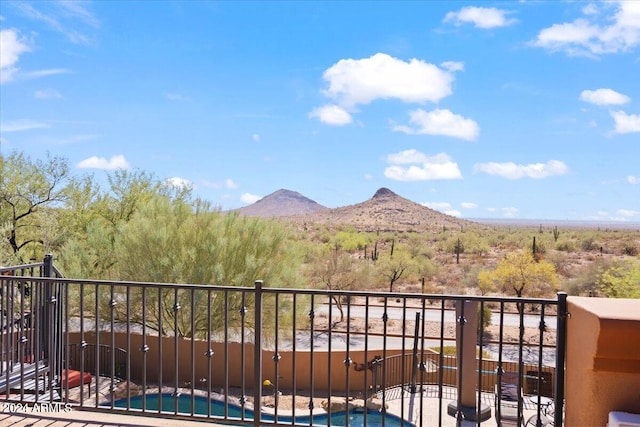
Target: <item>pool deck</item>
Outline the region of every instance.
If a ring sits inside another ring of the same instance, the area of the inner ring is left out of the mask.
[[[194,421],[178,419],[99,412],[74,409],[69,412],[49,413],[35,413],[22,410],[13,414],[5,413],[0,413],[0,425],[7,427],[144,427],[150,426],[165,427],[198,427],[225,426],[226,424],[215,423],[210,421]],[[438,412],[438,399],[424,396],[421,403],[419,395],[404,397],[404,412],[406,419],[419,426],[456,426],[456,418],[447,415],[446,408],[450,400],[442,400],[442,424]],[[400,415],[402,406],[400,398],[389,401],[389,412]],[[410,419],[409,413],[418,411],[422,403],[423,416],[422,423],[418,418]],[[498,425],[493,415],[489,420],[481,424],[488,427]],[[524,421],[534,414],[534,410],[525,408]],[[476,426],[476,422],[462,421],[462,426]]]
[[[228,426],[228,424],[206,420],[192,420],[139,415],[128,413],[103,410],[97,411],[73,407],[66,411],[45,412],[46,407],[36,409],[19,405],[12,405],[6,402],[0,402],[0,426],[7,427],[112,427],[118,426],[135,427],[157,426],[162,427],[183,427]],[[456,399],[456,388],[444,387],[442,401],[437,398],[439,393],[438,386],[425,386],[421,393],[412,394],[399,388],[385,391],[385,401],[388,413],[401,417],[417,426],[435,426],[452,427],[456,426],[456,418],[447,414],[447,405]],[[482,393],[482,403],[490,407],[492,412],[491,418],[483,422],[481,426],[492,427],[497,426],[495,415],[495,402],[493,393]],[[535,414],[536,405],[525,395],[523,401],[523,420],[526,421]],[[98,394],[102,402],[108,392],[100,386],[91,390],[99,390]],[[85,400],[85,405],[95,404],[95,391],[92,398]],[[463,421],[461,426],[476,426],[477,422]],[[278,413],[283,416],[287,416],[287,411],[279,410]],[[83,393],[82,388],[77,388],[73,391]],[[273,408],[263,408],[268,412]]]

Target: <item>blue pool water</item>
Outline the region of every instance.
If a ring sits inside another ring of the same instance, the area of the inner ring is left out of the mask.
[[[384,422],[384,427],[414,427],[414,425],[406,421],[402,421],[399,417],[389,414],[382,414],[376,411],[366,410],[366,427],[382,427]],[[154,394],[146,395],[146,410],[150,412],[157,412],[160,406],[162,411],[171,413],[175,412],[176,398],[171,394]],[[346,418],[348,417],[350,427],[365,427],[365,413],[364,409],[355,411],[331,413],[330,426],[346,426]],[[210,416],[224,417],[224,403],[216,400],[209,400],[205,397],[194,396],[194,413],[200,415],[207,415],[209,401],[211,406]],[[309,415],[295,417],[295,424],[301,424],[319,426],[328,426],[328,414],[313,415],[313,421]],[[177,399],[177,413],[191,414],[191,395],[180,395]],[[241,418],[243,413],[242,407],[228,403],[227,408],[229,418]],[[129,408],[134,409],[142,409],[142,396],[136,396],[129,399]],[[127,400],[123,399],[114,402],[114,407],[127,408]],[[292,422],[292,417],[282,416],[278,414],[278,421],[289,423]],[[244,410],[245,419],[253,419],[253,410]],[[261,418],[266,421],[274,419],[273,415],[262,413]]]

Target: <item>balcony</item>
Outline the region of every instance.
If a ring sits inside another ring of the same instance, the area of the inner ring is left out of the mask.
[[[582,308],[587,302],[560,294],[557,299],[528,299],[373,292],[344,292],[266,287],[261,281],[247,287],[232,287],[78,280],[61,278],[48,256],[43,263],[0,269],[1,300],[0,397],[6,408],[37,407],[71,409],[67,417],[101,417],[104,413],[174,419],[175,423],[191,421],[237,425],[365,425],[369,426],[492,425],[584,425],[585,418],[603,426],[609,410],[640,412],[637,395],[625,403],[613,396],[602,411],[595,393],[604,379],[638,385],[638,354],[620,349],[606,336],[623,324],[629,333],[637,332],[639,319],[602,320],[598,334],[591,326],[600,316]],[[593,370],[595,388],[582,393],[586,370]],[[573,347],[588,341],[592,354]],[[512,388],[500,387],[510,375]],[[486,322],[487,308],[492,310],[490,322]],[[635,300],[626,309],[638,307]],[[583,402],[589,402],[586,416]]]

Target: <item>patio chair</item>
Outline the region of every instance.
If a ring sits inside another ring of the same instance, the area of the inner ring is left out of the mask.
[[[508,372],[498,373],[498,380],[496,384],[495,397],[495,406],[496,421],[499,426],[520,426],[524,424],[523,413],[523,403],[522,399],[523,393],[519,376],[517,372]]]
[[[73,388],[85,385],[86,383],[87,387],[89,397],[91,393],[91,387],[92,377],[91,373],[87,372],[82,373],[82,372],[75,370],[68,369],[63,369],[62,371],[61,386],[64,388]]]

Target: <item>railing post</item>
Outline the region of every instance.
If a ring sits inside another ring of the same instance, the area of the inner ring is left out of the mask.
[[[261,423],[262,382],[262,294],[263,280],[258,280],[254,282],[255,288],[254,301],[255,299],[254,351],[254,427],[260,427]]]
[[[49,345],[49,338],[51,335],[54,326],[52,317],[50,316],[52,308],[50,302],[53,295],[52,290],[52,285],[48,280],[41,284],[42,290],[40,304],[41,321],[40,324],[41,329],[39,332],[40,344],[40,348],[43,354],[44,359],[50,359],[50,351],[53,350]],[[46,254],[43,260],[42,276],[45,278],[49,278],[53,277],[53,258],[52,254]],[[36,355],[36,360],[40,360],[40,355]]]
[[[566,349],[567,327],[567,319],[569,316],[567,304],[567,293],[563,292],[558,292],[557,324],[556,343],[556,376],[554,396],[555,404],[554,425],[557,427],[562,427],[563,423],[564,400],[565,380],[565,367]]]

